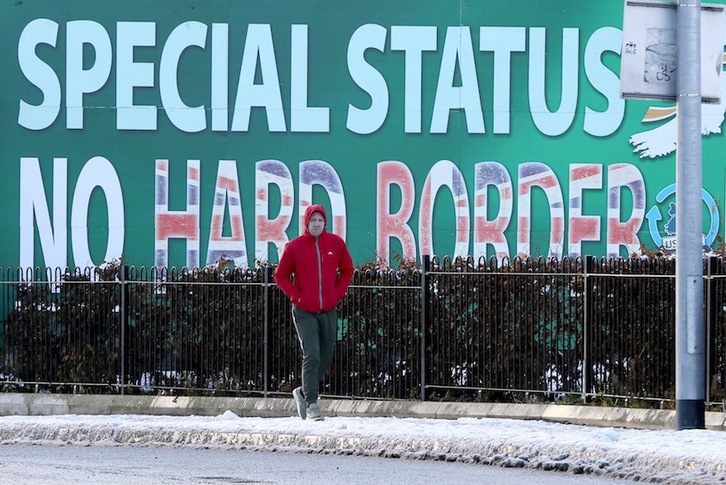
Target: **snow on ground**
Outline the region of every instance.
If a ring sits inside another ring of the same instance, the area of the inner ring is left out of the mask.
[[[590,473],[647,482],[670,483],[726,483],[726,433],[707,430],[648,430],[590,427],[543,422],[485,418],[463,418],[455,420],[400,418],[330,417],[321,422],[304,421],[297,418],[260,418],[240,417],[230,411],[215,417],[189,416],[110,415],[0,416],[0,444],[25,444],[29,443],[116,446],[180,446],[270,450],[381,456],[394,458],[429,459],[558,470],[574,473]]]

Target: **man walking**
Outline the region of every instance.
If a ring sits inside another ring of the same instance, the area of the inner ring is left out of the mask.
[[[354,271],[351,257],[344,241],[326,230],[327,216],[322,205],[314,204],[307,207],[304,216],[305,233],[287,243],[274,275],[276,284],[292,302],[292,316],[303,353],[302,370],[302,386],[294,389],[293,394],[299,416],[303,419],[324,420],[318,404],[319,383],[332,363],[334,346],[337,335],[337,304],[344,298]]]

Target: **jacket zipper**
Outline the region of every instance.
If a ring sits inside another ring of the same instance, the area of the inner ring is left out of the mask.
[[[318,274],[318,286],[319,306],[318,313],[322,311],[323,307],[322,279],[322,263],[319,242],[319,238],[315,237],[315,245],[317,258]]]

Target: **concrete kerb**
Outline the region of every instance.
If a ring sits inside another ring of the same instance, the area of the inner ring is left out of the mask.
[[[320,402],[323,412],[330,416],[458,419],[462,417],[521,419],[537,420],[595,426],[605,426],[650,429],[673,429],[675,424],[675,411],[663,410],[541,404],[478,403],[359,400],[339,400],[322,398]],[[288,417],[296,414],[292,398],[251,398],[184,396],[79,395],[67,394],[0,393],[0,416],[23,415],[98,414],[145,414],[178,416],[195,415],[213,416],[220,415],[229,410],[240,416],[249,417]],[[726,431],[726,412],[706,412],[706,425],[708,429]]]
[[[3,393],[0,396],[0,416],[30,415],[28,402],[31,394]]]

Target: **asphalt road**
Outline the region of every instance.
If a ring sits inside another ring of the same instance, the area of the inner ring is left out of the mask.
[[[66,446],[24,444],[20,445],[0,445],[1,483],[18,485],[57,484],[73,483],[113,485],[192,484],[198,485],[219,484],[269,484],[314,483],[357,485],[388,484],[417,484],[470,483],[496,484],[535,483],[539,485],[593,485],[635,483],[623,480],[562,472],[497,467],[484,465],[371,457],[264,451],[122,446],[115,447],[70,445]]]

